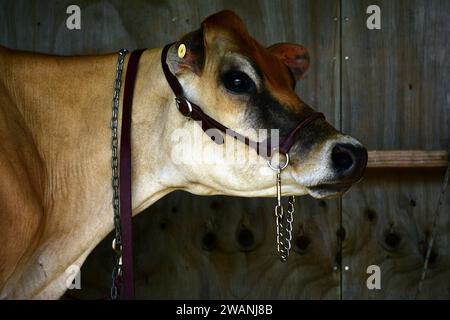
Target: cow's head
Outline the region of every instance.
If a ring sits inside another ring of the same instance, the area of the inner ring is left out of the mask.
[[[301,79],[309,64],[308,51],[301,45],[280,43],[265,48],[250,37],[242,21],[232,11],[223,11],[207,18],[202,24],[200,29],[186,35],[169,49],[167,63],[182,85],[187,97],[202,108],[204,112],[230,128],[255,140],[262,140],[256,133],[255,129],[279,129],[281,137],[285,136],[300,122],[312,114],[314,110],[303,102],[295,93],[296,82]],[[361,178],[367,162],[367,151],[356,139],[339,132],[323,119],[315,121],[301,132],[290,152],[290,165],[282,172],[283,194],[310,194],[315,197],[326,197],[342,193]],[[263,158],[255,156],[245,163],[232,161],[224,155],[225,145],[216,145],[205,134],[203,143],[191,143],[183,155],[190,160],[182,162],[188,179],[191,183],[190,191],[201,194],[224,194],[246,196],[272,196],[274,188],[274,173]],[[192,122],[185,121],[184,128],[190,132],[200,128]],[[243,144],[237,143],[236,148],[255,153]],[[186,53],[178,51],[181,44],[185,45]],[[204,161],[205,157],[213,158],[213,161]]]

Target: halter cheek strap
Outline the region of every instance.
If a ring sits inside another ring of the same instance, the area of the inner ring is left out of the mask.
[[[162,51],[161,58],[162,68],[167,81],[173,92],[178,109],[182,115],[189,118],[200,122],[202,129],[216,144],[224,144],[224,139],[220,132],[227,134],[242,142],[255,150],[257,154],[270,161],[275,150],[286,156],[286,161],[285,166],[287,166],[288,160],[288,154],[295,141],[299,132],[315,120],[325,118],[323,114],[319,112],[315,112],[301,122],[281,141],[279,146],[272,146],[270,139],[265,140],[260,142],[254,141],[248,137],[244,136],[222,124],[209,116],[197,105],[190,101],[184,94],[184,90],[176,77],[170,70],[167,63],[167,56],[169,48],[175,43],[172,43],[165,46]]]

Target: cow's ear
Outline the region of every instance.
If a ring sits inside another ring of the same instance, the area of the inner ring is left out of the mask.
[[[309,66],[309,54],[306,48],[301,45],[288,43],[278,43],[280,44],[275,44],[267,48],[269,51],[271,53],[284,62],[289,68],[296,79],[299,80],[303,75],[306,71]]]
[[[205,57],[205,49],[203,33],[203,28],[192,32],[184,36],[171,47],[168,53],[167,62],[172,73],[178,75],[188,70],[200,76],[203,69]]]

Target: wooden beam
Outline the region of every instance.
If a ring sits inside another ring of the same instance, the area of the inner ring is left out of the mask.
[[[447,151],[443,150],[430,151],[418,150],[373,150],[368,152],[369,155],[368,160],[368,168],[409,168],[432,167],[447,167],[448,163],[448,156]]]

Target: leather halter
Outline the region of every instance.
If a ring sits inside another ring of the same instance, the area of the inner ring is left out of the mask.
[[[277,151],[283,155],[287,156],[296,139],[299,132],[317,119],[325,119],[325,116],[319,112],[315,112],[301,122],[294,128],[290,132],[281,142],[279,145],[273,145],[269,139],[259,142],[252,140],[227,127],[204,113],[200,107],[189,100],[184,94],[183,88],[176,77],[171,72],[166,61],[169,48],[175,43],[172,43],[165,46],[162,50],[161,59],[162,68],[167,81],[172,90],[175,95],[175,99],[178,109],[182,115],[189,118],[200,122],[202,129],[216,144],[224,144],[224,139],[218,139],[218,131],[222,132],[231,136],[252,148],[261,156],[267,160],[271,160],[273,151]]]
[[[123,101],[122,119],[120,149],[120,178],[119,182],[120,208],[120,222],[122,249],[122,256],[123,274],[122,278],[123,282],[121,287],[120,298],[127,300],[134,299],[134,279],[132,235],[132,203],[131,180],[131,122],[133,95],[139,59],[145,49],[132,51],[128,63],[126,73]]]

